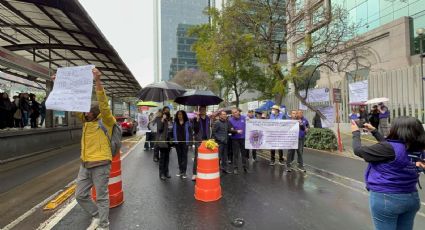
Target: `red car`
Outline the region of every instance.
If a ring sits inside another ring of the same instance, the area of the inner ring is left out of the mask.
[[[129,134],[130,136],[134,134],[136,134],[138,125],[137,121],[129,117],[125,116],[118,116],[116,117],[115,117],[118,124],[121,126],[123,134]]]

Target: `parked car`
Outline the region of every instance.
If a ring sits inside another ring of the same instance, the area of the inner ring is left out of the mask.
[[[121,126],[123,134],[129,134],[130,136],[136,134],[138,125],[137,121],[129,117],[125,116],[119,116],[115,117],[118,124]]]

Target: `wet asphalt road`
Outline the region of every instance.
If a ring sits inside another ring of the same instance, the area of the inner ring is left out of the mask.
[[[57,149],[34,156],[0,165],[0,230],[8,224],[16,219],[53,194],[62,189],[76,178],[79,168],[80,144],[75,144]],[[50,211],[46,212],[38,209],[13,229],[36,229],[40,224],[50,217],[54,212]],[[122,150],[126,151],[135,144],[130,140],[134,139],[138,140],[142,137],[126,137],[123,138],[124,141]]]
[[[182,180],[174,176],[178,170],[175,150],[171,153],[170,169],[172,178],[164,182],[158,179],[158,165],[152,161],[152,152],[143,152],[143,145],[139,144],[135,150],[123,160],[123,188],[125,196],[124,204],[110,211],[111,229],[295,229],[373,229],[369,215],[368,200],[367,192],[363,189],[363,171],[366,164],[358,160],[307,150],[305,152],[305,161],[307,165],[307,173],[298,172],[286,173],[284,166],[268,167],[268,161],[261,158],[259,162],[251,162],[249,174],[226,175],[221,178],[223,198],[216,202],[208,203],[199,202],[194,199],[194,183],[188,179]],[[77,204],[53,229],[85,229],[91,220]],[[425,215],[416,217],[415,229],[424,229],[425,223]],[[237,218],[241,218],[245,221],[242,227],[236,227],[231,223]],[[191,172],[192,161],[189,160],[188,172]],[[422,204],[422,213],[425,207]],[[425,193],[421,191],[422,198]]]

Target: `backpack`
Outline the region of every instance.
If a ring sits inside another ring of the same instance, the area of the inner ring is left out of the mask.
[[[100,119],[99,118],[98,123],[99,127],[101,128],[107,137],[110,145],[112,156],[114,157],[120,149],[122,144],[121,142],[122,136],[122,130],[120,126],[116,123],[115,122],[112,128],[112,133],[111,137],[109,137],[107,129],[103,124],[102,120]]]

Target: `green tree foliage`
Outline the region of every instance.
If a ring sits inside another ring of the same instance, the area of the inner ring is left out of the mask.
[[[198,37],[198,41],[192,46],[197,55],[198,62],[202,70],[212,75],[216,75],[220,76],[219,81],[225,92],[225,97],[232,92],[236,98],[236,106],[239,106],[240,96],[249,89],[254,89],[261,90],[262,82],[265,81],[265,73],[257,64],[255,59],[256,43],[253,36],[244,32],[244,27],[230,17],[227,11],[220,12],[215,9],[211,9],[207,12],[212,19],[212,24],[204,24],[191,29],[189,33]]]

